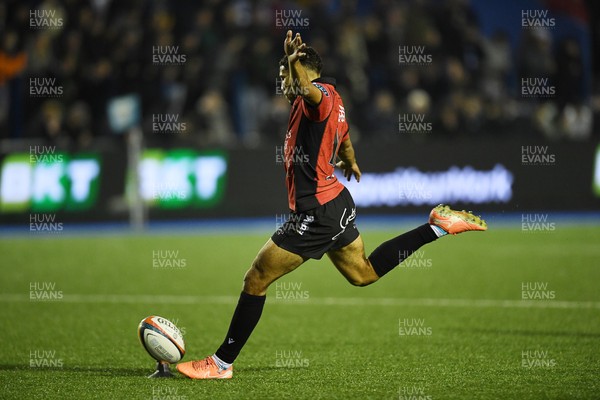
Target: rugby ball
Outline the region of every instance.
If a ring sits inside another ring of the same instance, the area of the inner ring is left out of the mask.
[[[171,321],[159,316],[149,316],[141,321],[138,328],[138,336],[143,346],[150,355],[159,362],[175,363],[182,359],[185,353],[185,346],[183,337],[179,329]]]

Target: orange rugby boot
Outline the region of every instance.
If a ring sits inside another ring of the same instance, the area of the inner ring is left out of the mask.
[[[454,235],[468,231],[483,231],[487,230],[487,224],[481,217],[474,215],[472,212],[452,210],[448,205],[441,204],[432,209],[429,218],[429,224],[435,225],[447,232]]]
[[[233,365],[226,369],[220,369],[211,356],[209,356],[202,360],[179,363],[177,366],[177,370],[188,377],[194,379],[228,379],[232,378],[233,372]]]

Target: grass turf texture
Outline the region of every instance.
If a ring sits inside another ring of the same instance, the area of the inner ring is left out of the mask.
[[[48,237],[32,239],[3,239],[0,243],[2,270],[0,304],[3,326],[0,347],[0,398],[89,399],[289,399],[535,399],[598,398],[600,391],[600,290],[600,227],[557,227],[556,231],[526,233],[519,230],[501,229],[446,238],[424,247],[411,268],[401,266],[373,285],[362,289],[350,286],[327,259],[309,262],[281,280],[283,287],[271,286],[261,322],[234,366],[234,379],[227,381],[192,381],[178,374],[171,380],[148,380],[155,365],[137,340],[136,327],[141,319],[153,313],[174,320],[185,333],[187,353],[183,360],[199,359],[213,352],[224,337],[239,293],[243,274],[268,235],[73,237]],[[543,282],[556,294],[549,307],[526,307],[521,298],[522,282]],[[65,297],[56,301],[30,301],[30,283],[52,283]],[[186,260],[183,268],[153,268],[153,251],[178,251],[176,260]],[[430,334],[400,335],[399,320],[419,319]],[[363,232],[368,253],[394,232]],[[31,367],[32,353],[55,352],[45,360],[55,366]],[[533,358],[544,365],[524,368],[523,351],[547,357]],[[414,302],[420,299],[473,299],[459,304],[450,301]],[[559,308],[564,301],[577,302],[573,308]],[[480,299],[502,300],[487,305],[478,303]],[[294,295],[308,300],[277,300]],[[594,302],[589,308],[583,302]]]

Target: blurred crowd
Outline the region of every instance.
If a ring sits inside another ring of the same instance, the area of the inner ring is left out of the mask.
[[[497,135],[542,136],[557,140],[584,140],[591,137],[594,118],[598,119],[598,107],[586,91],[580,44],[571,38],[555,43],[548,30],[522,29],[518,48],[511,47],[507,32],[499,31],[488,37],[482,34],[476,15],[467,0],[363,1],[300,1],[218,0],[195,1],[142,0],[47,0],[2,2],[0,9],[0,138],[38,138],[87,149],[98,139],[112,134],[106,111],[110,99],[132,93],[140,94],[144,137],[150,142],[171,143],[185,141],[202,146],[240,146],[253,147],[280,142],[284,136],[290,106],[280,94],[277,63],[282,54],[282,45],[287,26],[301,33],[305,41],[320,52],[325,65],[323,74],[337,78],[355,141],[394,141],[415,138]],[[548,77],[555,90],[551,96],[524,97],[521,92],[522,77]],[[152,123],[156,115],[175,115],[185,128],[174,132],[156,132]],[[399,119],[415,116],[424,116],[421,132],[406,134],[399,129]],[[399,53],[421,48],[425,57],[418,63],[400,63]],[[31,78],[48,78],[43,84],[54,90],[41,96],[31,95]]]

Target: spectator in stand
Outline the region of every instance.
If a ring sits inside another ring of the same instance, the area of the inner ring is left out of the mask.
[[[19,104],[19,89],[20,77],[25,69],[27,64],[28,59],[25,52],[18,50],[18,36],[15,31],[7,31],[2,41],[0,51],[0,137],[16,137],[20,135],[21,128],[15,117],[23,113]]]
[[[517,49],[511,49],[507,32],[497,32],[488,38],[481,33],[476,15],[468,0],[414,0],[402,2],[300,2],[296,1],[269,3],[249,1],[209,0],[201,4],[191,0],[172,2],[161,0],[108,1],[36,0],[27,3],[11,2],[0,4],[0,126],[3,136],[19,135],[19,122],[29,121],[27,134],[37,136],[54,132],[60,108],[70,138],[73,124],[86,134],[74,134],[75,142],[88,146],[94,137],[108,134],[106,107],[112,97],[129,93],[139,93],[145,122],[156,113],[177,113],[189,119],[193,131],[169,137],[170,141],[195,139],[207,146],[256,146],[271,142],[284,132],[265,132],[269,129],[280,129],[276,83],[276,63],[281,55],[280,40],[285,30],[275,27],[275,9],[300,10],[310,23],[303,35],[330,61],[328,73],[337,77],[339,90],[345,93],[349,119],[365,136],[399,140],[395,120],[406,97],[415,90],[424,90],[430,98],[429,116],[443,135],[478,134],[478,129],[505,135],[532,131],[551,137],[582,139],[591,136],[590,122],[597,116],[587,102],[581,44],[573,38],[564,38],[553,51],[553,30],[525,29]],[[522,98],[509,80],[515,77],[549,77],[556,83],[557,96],[536,104],[536,100]],[[30,77],[57,78],[65,93],[54,99],[28,97],[26,81]],[[433,60],[425,65],[399,65],[398,48],[403,45],[421,46]],[[33,10],[53,10],[64,26],[54,29],[31,29],[28,13]],[[182,65],[154,65],[152,57],[155,46],[175,46],[187,59]],[[39,132],[31,129],[31,120],[46,128]],[[205,110],[219,110],[215,121]],[[147,139],[154,136],[151,130],[144,130]],[[222,133],[224,126],[231,130],[229,136]],[[231,119],[224,125],[223,116]]]

